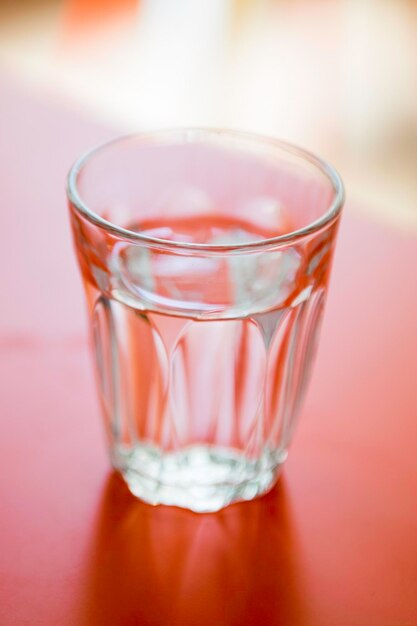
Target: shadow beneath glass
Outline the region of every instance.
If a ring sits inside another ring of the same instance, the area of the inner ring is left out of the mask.
[[[293,626],[302,621],[303,605],[297,561],[297,550],[284,479],[268,495],[249,503],[237,504],[215,514],[195,514],[181,509],[161,506],[154,508],[133,498],[118,476],[112,475],[107,481],[102,498],[89,564],[90,569],[83,614],[88,625],[185,625],[289,624]]]

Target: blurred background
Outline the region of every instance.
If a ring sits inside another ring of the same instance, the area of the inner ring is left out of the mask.
[[[340,170],[348,188],[349,210],[365,212],[403,230],[417,230],[417,0],[4,0],[0,2],[0,69],[38,93],[108,125],[110,136],[117,132],[188,125],[224,126],[264,133],[296,142],[330,160]]]

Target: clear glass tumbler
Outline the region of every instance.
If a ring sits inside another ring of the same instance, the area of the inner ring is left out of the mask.
[[[186,129],[125,137],[96,148],[76,162],[68,177],[68,194],[75,247],[84,283],[93,341],[99,393],[112,463],[125,479],[132,493],[150,503],[176,505],[198,511],[215,511],[237,500],[249,500],[273,487],[286,456],[315,353],[344,192],[340,178],[332,167],[309,153],[284,143],[243,133],[204,129]]]

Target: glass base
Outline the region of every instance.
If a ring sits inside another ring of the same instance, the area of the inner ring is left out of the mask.
[[[142,444],[133,449],[119,446],[113,450],[113,464],[124,478],[131,492],[140,499],[153,505],[162,504],[182,507],[198,512],[214,512],[234,502],[252,499],[265,493],[272,488],[278,477],[280,469],[287,456],[286,450],[266,450],[262,456],[256,460],[249,459],[242,454],[230,449],[212,446],[197,445],[188,447],[179,452],[162,453],[158,448]]]

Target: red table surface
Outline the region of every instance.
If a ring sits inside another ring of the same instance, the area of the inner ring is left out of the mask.
[[[111,135],[67,109],[28,95],[3,79],[0,96],[1,281],[0,334],[1,435],[0,440],[0,625],[259,625],[417,625],[417,239],[347,215],[342,223],[327,310],[315,372],[290,456],[279,484],[270,494],[252,503],[238,504],[215,514],[198,515],[174,508],[153,508],[134,499],[108,465],[86,340],[83,297],[70,243],[63,180],[69,165],[81,151]]]

